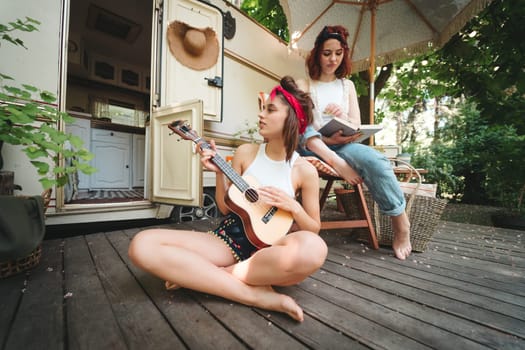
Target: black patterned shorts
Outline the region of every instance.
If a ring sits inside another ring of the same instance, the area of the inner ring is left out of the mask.
[[[210,231],[210,233],[222,239],[228,246],[231,250],[234,257],[237,261],[242,261],[247,259],[259,249],[250,243],[247,237],[241,220],[239,216],[233,213],[228,214],[214,231]]]

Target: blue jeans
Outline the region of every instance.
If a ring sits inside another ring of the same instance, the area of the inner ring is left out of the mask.
[[[377,202],[380,212],[389,216],[396,216],[400,215],[404,212],[406,204],[404,195],[400,187],[389,160],[384,155],[373,148],[359,143],[350,143],[342,145],[332,145],[328,147],[347,162],[360,176],[363,180],[375,202]],[[303,146],[309,137],[320,137],[320,134],[311,126],[307,126],[305,133],[301,136],[300,145],[298,152],[303,156],[317,156]]]

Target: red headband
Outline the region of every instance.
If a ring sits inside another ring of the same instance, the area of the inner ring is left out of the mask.
[[[270,100],[274,101],[273,100],[278,90],[283,95],[286,100],[293,109],[296,115],[299,122],[299,134],[303,134],[307,126],[307,122],[304,111],[299,102],[294,96],[280,86],[275,86],[277,87],[273,88],[270,94]]]

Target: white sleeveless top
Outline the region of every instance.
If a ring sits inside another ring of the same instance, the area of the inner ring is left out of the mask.
[[[272,186],[280,189],[284,191],[292,197],[295,197],[295,191],[292,182],[292,169],[295,162],[299,157],[298,153],[294,152],[290,161],[274,161],[267,156],[265,151],[266,147],[265,142],[259,146],[259,149],[255,158],[243,175],[249,175],[257,179],[261,187],[262,186]]]

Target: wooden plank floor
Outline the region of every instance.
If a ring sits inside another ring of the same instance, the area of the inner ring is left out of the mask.
[[[329,256],[322,269],[297,286],[277,289],[294,297],[305,310],[305,321],[300,324],[283,315],[240,305],[215,297],[186,290],[165,291],[162,281],[135,268],[126,256],[130,238],[140,229],[132,229],[44,241],[42,258],[39,266],[29,273],[0,280],[0,349],[303,349],[425,349],[525,349],[525,251],[521,231],[446,222],[441,223],[426,252],[413,254],[404,262],[395,259],[389,249],[372,250],[344,232],[328,231],[321,233],[329,245]],[[215,225],[207,220],[194,223],[169,226],[205,230]]]

